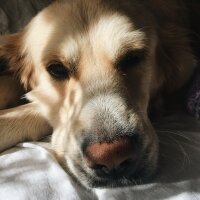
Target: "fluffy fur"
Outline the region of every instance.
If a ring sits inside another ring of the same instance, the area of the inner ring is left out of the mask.
[[[147,1],[135,0],[77,0],[73,1],[67,0],[57,0],[37,15],[22,32],[9,36],[5,36],[0,39],[0,61],[1,73],[9,72],[16,75],[21,82],[27,97],[31,103],[11,109],[7,109],[0,112],[0,151],[10,147],[21,141],[37,139],[50,132],[53,127],[52,146],[64,165],[74,178],[87,187],[102,187],[119,186],[133,184],[137,179],[134,175],[129,177],[123,177],[119,179],[105,181],[97,178],[94,172],[87,168],[82,157],[80,144],[83,140],[98,141],[111,141],[118,137],[127,136],[131,137],[137,132],[141,141],[140,157],[135,174],[142,169],[142,175],[138,178],[143,180],[152,175],[156,169],[158,153],[158,140],[148,116],[148,110],[150,106],[150,101],[158,96],[171,93],[182,87],[188,80],[193,72],[196,62],[189,36],[191,32],[190,17],[188,6],[184,1],[174,0],[151,0]],[[55,62],[60,63],[69,71],[68,78],[64,80],[56,80],[48,73],[48,66]],[[16,95],[11,95],[10,87],[15,87],[9,78],[5,79],[1,76],[0,81],[11,86],[1,89],[4,95],[0,97],[6,99],[10,106],[15,103],[21,94],[21,89],[16,91]],[[1,102],[1,108],[6,108],[5,100]]]

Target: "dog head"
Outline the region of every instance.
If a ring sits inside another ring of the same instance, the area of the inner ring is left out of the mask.
[[[28,99],[38,105],[38,109],[53,127],[52,145],[59,156],[63,159],[65,167],[78,181],[87,187],[112,187],[128,185],[147,178],[152,175],[156,168],[158,152],[158,142],[157,137],[148,117],[149,101],[163,88],[168,88],[169,77],[175,77],[173,81],[178,89],[189,76],[189,70],[185,69],[186,64],[193,62],[193,58],[188,51],[181,50],[181,55],[177,54],[177,58],[173,58],[173,66],[163,52],[164,44],[159,43],[162,36],[158,33],[156,20],[145,4],[138,1],[106,1],[100,0],[94,1],[90,0],[84,1],[79,0],[73,1],[61,0],[54,3],[38,14],[24,30],[20,33],[2,38],[0,49],[0,61],[9,69],[18,73],[24,86],[31,90],[27,95]],[[187,55],[187,63],[179,58]],[[177,66],[181,66],[183,71],[177,70]],[[175,52],[175,46],[174,42],[171,48]],[[175,55],[172,52],[169,56]]]

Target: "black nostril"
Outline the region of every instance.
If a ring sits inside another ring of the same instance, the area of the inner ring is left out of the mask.
[[[108,169],[105,165],[102,169],[102,170],[105,174],[109,174],[111,171],[112,170]]]
[[[119,165],[119,169],[122,170],[128,168],[133,162],[133,160],[132,159],[128,159],[124,161]]]
[[[94,170],[102,170],[105,166],[104,165],[96,164],[90,167],[90,168]]]
[[[134,161],[132,159],[128,159],[124,161],[120,164],[120,165],[116,167],[116,166],[114,167],[113,165],[113,168],[108,168],[107,166],[99,164],[96,164],[91,167],[91,169],[95,170],[98,174],[103,174],[101,175],[105,174],[110,175],[108,174],[113,174],[114,170],[116,172],[123,172],[129,168],[131,166],[133,166]]]
[[[91,169],[95,170],[97,173],[102,174],[109,174],[111,170],[106,167],[105,165],[96,164],[92,166]]]

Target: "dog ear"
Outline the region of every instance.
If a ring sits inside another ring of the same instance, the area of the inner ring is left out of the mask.
[[[192,75],[197,63],[192,49],[190,45],[190,42],[187,36],[182,29],[180,31],[178,28],[174,27],[166,27],[160,30],[163,30],[160,35],[161,41],[159,41],[159,43],[157,47],[157,64],[161,73],[160,77],[163,77],[163,87],[165,92],[169,93],[173,92],[179,89],[183,86],[185,85]]]
[[[24,46],[24,34],[25,33],[21,32],[19,33],[0,37],[0,75],[10,73],[18,76],[25,88],[28,89],[33,87],[35,83],[34,77],[33,66],[33,65],[29,55],[28,57],[28,52]]]
[[[17,34],[13,34],[15,35],[5,36],[0,37],[0,74],[4,74],[12,71],[12,65],[10,65],[16,56],[18,51],[17,50],[16,42],[18,37]]]

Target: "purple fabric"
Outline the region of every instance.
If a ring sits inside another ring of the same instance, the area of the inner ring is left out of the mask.
[[[199,69],[196,73],[195,77],[190,89],[188,98],[187,102],[187,106],[190,113],[197,118],[200,119],[200,71]]]

